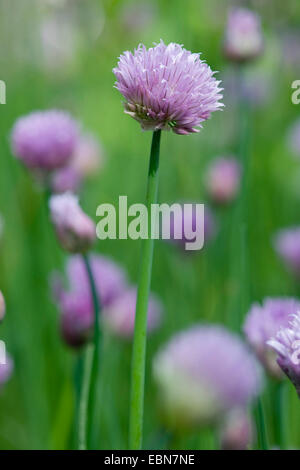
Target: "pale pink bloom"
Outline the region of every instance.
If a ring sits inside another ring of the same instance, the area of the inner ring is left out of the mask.
[[[214,159],[207,171],[206,180],[206,186],[209,195],[214,202],[222,204],[226,204],[234,199],[238,191],[240,186],[241,169],[237,160],[231,157]]]
[[[57,236],[63,248],[68,251],[74,253],[79,253],[87,251],[92,245],[96,237],[96,230],[95,225],[91,218],[85,214],[79,205],[77,197],[71,193],[68,192],[60,195],[53,195],[50,199],[49,205],[51,218],[54,225]]]
[[[132,338],[133,336],[135,323],[136,301],[137,293],[136,288],[130,287],[120,294],[107,308],[103,310],[103,316],[104,322],[112,332],[121,337],[128,338]],[[149,301],[147,317],[148,333],[154,330],[159,326],[162,310],[162,306],[159,300],[151,293]]]
[[[255,58],[261,54],[263,49],[263,37],[261,25],[261,20],[258,14],[245,8],[235,8],[230,11],[225,35],[224,50],[227,57],[231,60],[239,62],[247,61]]]
[[[245,408],[238,408],[231,411],[226,417],[221,427],[221,446],[222,450],[246,450],[252,445],[254,431],[253,430],[253,424],[251,419]]]
[[[104,160],[104,152],[102,147],[98,139],[91,134],[82,134],[79,139],[72,158],[70,165],[77,173],[82,178],[92,176],[103,166]]]

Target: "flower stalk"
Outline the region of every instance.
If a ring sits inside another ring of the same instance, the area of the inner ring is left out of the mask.
[[[91,266],[88,256],[84,253],[83,258],[90,285],[94,312],[94,326],[93,341],[86,346],[83,375],[82,386],[79,408],[79,450],[86,450],[88,447],[88,441],[91,434],[91,428],[95,412],[97,383],[99,368],[100,345],[101,335],[99,320],[100,314],[100,303],[98,294],[96,288]]]
[[[148,212],[148,238],[143,240],[142,244],[140,268],[140,273],[137,296],[135,325],[132,360],[131,383],[130,412],[129,445],[130,449],[135,450],[141,449],[142,445],[143,425],[144,391],[145,370],[146,348],[147,318],[148,303],[151,280],[154,241],[151,237],[151,204],[157,203],[159,159],[161,130],[153,131],[153,134],[148,175],[148,183],[146,201]]]

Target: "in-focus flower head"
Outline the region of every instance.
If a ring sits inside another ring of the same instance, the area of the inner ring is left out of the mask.
[[[220,83],[215,77],[210,67],[200,59],[200,54],[188,51],[178,44],[172,43],[166,45],[161,39],[160,43],[148,49],[141,43],[133,53],[126,51],[120,56],[118,66],[113,71],[117,79],[115,86],[125,98],[125,113],[130,115],[139,122],[144,130],[171,130],[178,134],[186,134],[198,132],[202,122],[208,119],[212,113],[223,106],[220,101],[222,97]]]
[[[240,185],[241,168],[237,160],[233,157],[224,157],[213,160],[208,169],[206,177],[206,185],[209,195],[214,202],[221,204],[227,203],[233,200],[236,195]]]
[[[6,355],[6,359],[4,364],[1,364],[0,362],[0,389],[10,378],[12,374],[14,368],[14,364],[12,359],[11,358],[7,353]]]
[[[224,49],[226,56],[231,60],[239,62],[247,61],[255,58],[262,53],[263,47],[263,38],[261,24],[261,20],[258,14],[245,8],[235,8],[230,10],[225,36]]]
[[[75,120],[66,112],[57,110],[50,110],[48,111],[36,111],[18,119],[12,131],[12,148],[14,153],[27,167],[37,170],[50,171],[65,165],[71,157],[76,145],[78,136],[78,126]]]
[[[112,302],[111,302],[107,308],[103,310],[103,318],[105,323],[113,333],[124,338],[132,338],[134,331],[136,304],[137,291],[135,287],[130,287],[123,292]],[[151,293],[149,300],[147,318],[148,332],[155,330],[159,325],[161,317],[162,306],[159,300]]]
[[[66,289],[60,276],[56,272],[52,279],[52,287],[54,298],[58,305],[61,312],[61,329],[63,337],[67,344],[74,347],[78,347],[85,343],[91,334],[93,326],[93,302],[91,294],[90,286],[84,263],[81,256],[76,255],[69,257],[66,267],[67,287]],[[126,275],[120,266],[112,260],[103,256],[95,255],[91,255],[90,261],[98,295],[103,310],[106,310],[109,306],[127,287]]]
[[[3,295],[1,291],[0,292],[0,322],[2,321],[5,315],[6,306],[5,305],[5,300]]]
[[[286,266],[295,276],[300,277],[300,227],[290,227],[292,228],[282,229],[276,233],[273,241],[274,247],[276,251],[284,262]]]
[[[259,393],[261,385],[261,374],[259,366],[256,360],[249,352],[247,348],[239,338],[222,327],[204,325],[194,327],[178,334],[156,355],[154,362],[154,377],[159,387],[162,411],[169,426],[175,428],[180,428],[205,425],[216,422],[223,418],[226,413],[237,407],[244,407]]]
[[[57,236],[63,248],[68,251],[74,253],[79,253],[87,251],[91,246],[95,240],[96,236],[96,228],[94,223],[91,218],[86,215],[79,206],[78,199],[74,194],[69,192],[59,195],[53,195],[50,199],[49,203],[51,219],[54,225]]]
[[[296,314],[291,316],[291,320],[288,327],[280,329],[277,334],[276,337],[269,340],[268,344],[278,355],[277,362],[282,370],[293,383],[300,399],[300,311]]]
[[[269,373],[276,378],[283,378],[276,361],[276,357],[272,350],[267,345],[267,341],[274,337],[281,328],[287,327],[289,323],[290,315],[295,314],[300,308],[300,301],[296,299],[286,297],[280,298],[266,298],[261,305],[257,303],[252,305],[247,315],[244,326],[244,332],[249,343],[255,352],[257,356]]]

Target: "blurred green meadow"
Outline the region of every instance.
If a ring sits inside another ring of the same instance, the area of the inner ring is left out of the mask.
[[[199,252],[186,255],[163,241],[156,242],[153,267],[152,289],[163,301],[164,313],[161,328],[149,337],[147,355],[144,447],[159,448],[165,440],[160,421],[157,391],[151,375],[152,358],[159,347],[175,332],[201,321],[226,324],[238,311],[238,331],[251,302],[260,300],[267,296],[300,295],[300,286],[285,269],[273,249],[271,241],[273,234],[278,228],[300,224],[300,161],[294,158],[287,145],[287,130],[300,114],[300,107],[291,103],[291,83],[300,78],[300,63],[286,63],[282,45],[284,34],[291,30],[300,32],[300,5],[298,0],[237,2],[210,0],[147,0],[70,0],[65,2],[40,0],[0,0],[0,79],[5,81],[7,89],[6,104],[0,106],[0,212],[5,223],[0,242],[0,287],[6,299],[7,315],[0,327],[0,334],[16,364],[13,376],[0,392],[0,449],[65,449],[74,447],[74,411],[76,399],[73,390],[76,373],[77,354],[63,344],[59,331],[59,312],[51,297],[49,277],[53,270],[63,271],[66,256],[59,247],[48,219],[45,196],[31,176],[11,154],[9,138],[12,126],[18,117],[36,109],[59,108],[69,110],[82,124],[83,128],[94,133],[101,141],[105,155],[104,167],[83,185],[80,195],[82,206],[96,222],[96,207],[104,202],[117,204],[119,195],[128,195],[128,204],[144,201],[151,133],[141,131],[139,124],[123,113],[122,97],[113,86],[115,79],[112,70],[123,50],[131,50],[141,42],[149,46],[162,38],[166,43],[173,41],[182,44],[189,50],[202,52],[202,56],[224,81],[224,110],[213,115],[199,134],[183,137],[169,132],[162,135],[159,201],[171,203],[177,201],[208,202],[205,187],[205,171],[210,160],[220,155],[237,154],[240,125],[240,112],[233,92],[227,84],[237,71],[222,56],[222,42],[228,8],[233,4],[247,5],[261,14],[265,38],[264,55],[244,70],[245,75],[253,76],[258,89],[262,84],[260,77],[265,77],[267,97],[259,104],[251,106],[248,117],[250,124],[248,181],[245,219],[248,227],[248,267],[245,275],[239,259],[239,227],[236,222],[237,201],[223,208],[214,208],[218,229],[216,237]],[[131,342],[119,339],[106,332],[103,341],[100,432],[99,447],[103,449],[126,449],[128,445],[128,419]],[[129,240],[97,240],[95,251],[110,256],[124,267],[133,283],[137,283],[140,242]],[[300,403],[291,384],[287,382],[286,423],[289,447],[300,448]],[[212,448],[216,443],[210,431],[177,436],[166,446],[176,449]],[[264,400],[270,443],[274,442],[272,383],[265,378]],[[50,20],[56,22],[54,34],[60,38],[48,53],[40,31]]]

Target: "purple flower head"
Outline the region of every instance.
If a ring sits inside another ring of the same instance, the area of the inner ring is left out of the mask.
[[[198,127],[202,127],[201,123],[209,118],[212,112],[218,110],[223,106],[220,101],[222,97],[220,85],[210,67],[200,59],[200,54],[193,54],[185,49],[180,45],[173,43],[166,45],[162,42],[148,49],[141,43],[133,53],[126,51],[121,55],[117,66],[113,71],[117,79],[115,86],[125,98],[125,113],[130,115],[139,122],[144,130],[171,130],[178,134],[187,134],[199,131]]]
[[[221,446],[222,450],[246,450],[250,447],[253,440],[253,424],[250,417],[245,409],[241,408],[237,408],[230,412],[226,418],[221,428]]]
[[[2,321],[5,315],[6,306],[5,305],[5,300],[3,295],[1,291],[0,292],[0,322]]]
[[[154,361],[154,377],[160,389],[164,415],[169,426],[177,428],[206,425],[221,420],[228,412],[237,407],[245,407],[259,392],[261,385],[261,373],[255,358],[248,351],[246,345],[236,336],[220,326],[199,325],[178,334],[158,353]]]
[[[93,135],[89,134],[82,134],[79,139],[72,158],[70,164],[73,169],[83,178],[91,176],[95,174],[104,163],[104,152],[100,143]]]
[[[281,327],[284,327],[288,326],[290,315],[296,313],[300,308],[300,301],[292,298],[266,298],[262,305],[258,304],[253,304],[247,315],[244,327],[244,332],[250,345],[251,345],[257,356],[269,373],[276,378],[281,378],[282,376],[281,372],[276,362],[276,358],[272,351],[267,346],[267,341],[274,337]]]
[[[122,293],[112,302],[109,305],[103,312],[103,318],[105,323],[109,328],[112,331],[117,335],[124,338],[133,338],[135,320],[136,302],[137,292],[135,286],[127,289]],[[148,332],[155,330],[159,325],[161,316],[162,308],[160,301],[151,293],[148,306],[147,321]]]
[[[288,132],[288,145],[291,151],[295,156],[300,157],[300,118],[293,123]]]
[[[252,11],[244,8],[237,8],[230,11],[225,35],[224,50],[227,57],[231,60],[239,62],[247,61],[255,58],[262,53],[263,47],[263,38],[260,17]]]
[[[291,320],[288,327],[280,329],[277,333],[276,337],[269,340],[268,344],[278,355],[277,362],[282,370],[293,383],[300,398],[300,312],[291,316]]]
[[[54,297],[58,304],[61,311],[61,328],[65,341],[70,345],[75,347],[80,346],[89,338],[92,331],[93,321],[93,304],[89,282],[84,263],[81,256],[75,255],[70,257],[67,263],[66,270],[68,285],[68,289],[65,289],[61,279],[57,274],[53,278],[52,286]],[[101,305],[104,311],[127,287],[126,277],[124,272],[116,263],[109,259],[98,255],[91,255],[90,260],[97,291]]]
[[[300,276],[300,227],[293,227],[281,230],[275,235],[274,240],[274,247],[276,251],[282,259],[287,267],[292,273],[298,277]]]
[[[228,203],[234,199],[239,189],[240,183],[241,169],[239,164],[235,158],[230,157],[228,158],[219,158],[214,160],[208,169],[207,176],[206,185],[208,193],[213,201],[220,204]]]
[[[12,147],[14,154],[30,169],[49,171],[59,168],[65,165],[71,157],[76,145],[78,136],[78,125],[68,113],[56,110],[38,111],[18,119],[12,131]]]
[[[170,221],[166,219],[163,219],[163,226],[165,233],[169,228],[170,234],[170,241],[185,251],[187,250],[186,245],[188,243],[193,243],[197,237],[200,238],[203,228],[203,220],[197,220],[194,204],[193,202],[193,210],[184,210],[184,203],[179,203],[182,209],[181,213],[174,212],[171,215]],[[205,204],[204,213],[204,243],[214,238],[217,228],[215,217],[212,211]]]
[[[87,251],[91,246],[95,240],[96,236],[96,228],[94,223],[82,210],[79,205],[77,197],[71,193],[67,192],[67,193],[52,196],[49,203],[51,219],[54,225],[57,236],[63,248],[68,251],[74,253],[81,253]]]
[[[55,171],[52,176],[51,181],[51,188],[54,193],[63,193],[69,191],[73,192],[77,192],[81,182],[81,178],[78,172],[71,166],[67,166],[62,168]]]
[[[11,357],[6,354],[5,362],[3,365],[0,361],[0,390],[4,384],[9,380],[12,374],[14,366],[13,359],[12,361]]]

